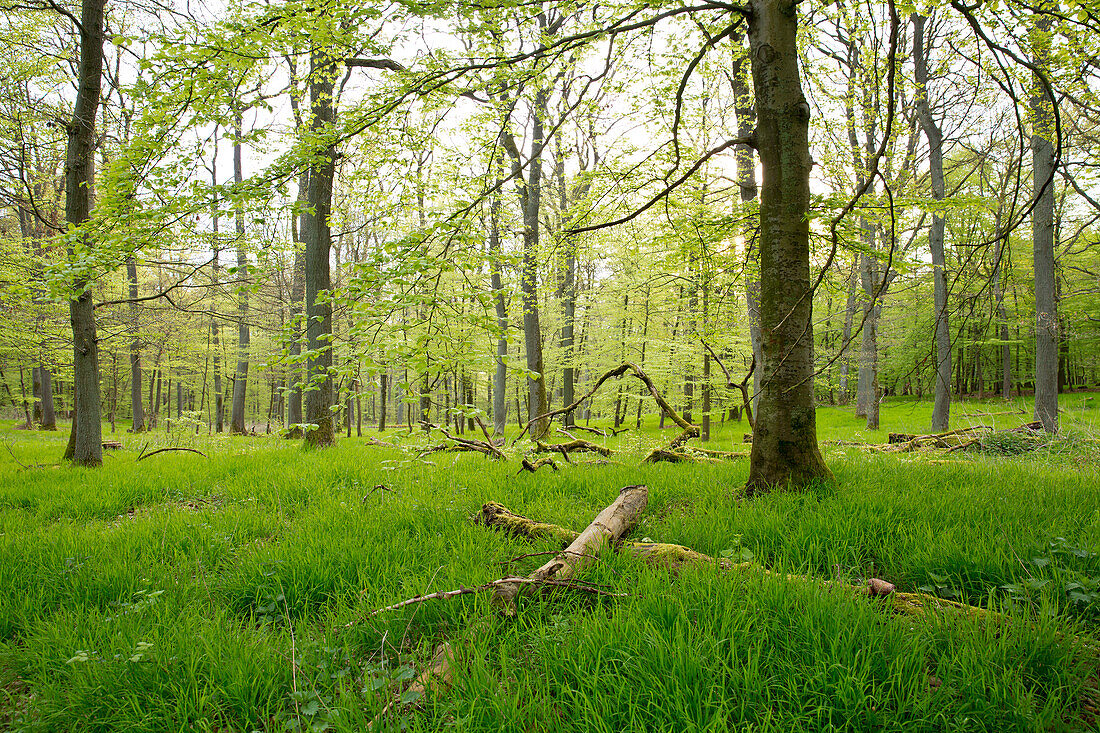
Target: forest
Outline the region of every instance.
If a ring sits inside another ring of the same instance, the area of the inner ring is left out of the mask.
[[[1100,7],[1092,0],[905,2],[479,0],[458,2],[15,0],[0,3],[0,588],[0,730],[1091,730],[1100,723],[1100,52]]]

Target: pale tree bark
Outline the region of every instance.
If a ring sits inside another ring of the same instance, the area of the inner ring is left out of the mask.
[[[932,257],[935,319],[935,370],[934,403],[931,429],[935,432],[948,431],[950,419],[952,355],[947,298],[946,262],[944,245],[945,219],[939,212],[934,212],[929,233],[929,245]],[[928,72],[927,62],[928,48],[925,39],[926,17],[913,13],[912,20],[914,31],[914,74],[916,85],[916,110],[919,122],[929,144],[929,171],[933,200],[941,201],[946,197],[943,166],[943,134],[931,111],[927,95]]]
[[[305,445],[316,447],[335,445],[334,422],[331,407],[333,403],[332,358],[332,306],[327,294],[331,287],[330,261],[331,233],[329,223],[335,167],[336,150],[334,142],[327,142],[315,154],[309,168],[308,207],[302,221],[302,234],[305,245],[304,260],[305,306],[308,359],[308,390],[305,396],[305,422],[314,427],[305,434]],[[310,126],[313,133],[320,136],[331,135],[335,119],[334,96],[336,70],[333,61],[320,49],[311,54],[310,99],[312,118]]]
[[[848,291],[845,308],[845,315],[841,346],[846,352],[852,339],[851,335],[855,311],[858,304],[858,261],[853,261],[852,269],[848,279]],[[849,383],[850,359],[845,353],[840,360],[840,379],[839,388],[840,394],[839,405],[848,405],[850,401],[850,387]]]
[[[298,201],[302,213],[293,218],[301,224],[295,226],[295,248],[291,278],[290,307],[290,342],[288,346],[289,360],[288,379],[287,438],[302,438],[303,417],[301,343],[303,330],[304,264],[303,252],[298,243],[306,226],[305,222],[309,180],[308,173],[304,171],[299,177],[299,192]]]
[[[521,301],[523,309],[524,338],[528,379],[529,410],[528,419],[533,420],[548,411],[545,381],[537,283],[537,272],[539,248],[539,216],[541,197],[541,176],[544,141],[543,121],[545,117],[547,93],[541,89],[536,91],[532,111],[532,150],[523,204],[524,231],[523,236],[523,254],[521,270]],[[532,437],[537,439],[543,437],[549,429],[548,421],[540,420],[532,427]]]
[[[755,139],[763,170],[760,205],[761,301],[761,329],[763,344],[763,375],[759,406],[753,437],[747,492],[752,493],[786,485],[798,487],[833,476],[823,461],[817,442],[813,382],[812,296],[809,263],[809,177],[812,164],[808,141],[810,108],[802,92],[799,71],[796,4],[790,0],[753,0],[749,7],[749,34],[757,119]]]
[[[742,228],[746,249],[749,276],[745,280],[746,307],[751,347],[756,367],[753,373],[753,391],[751,401],[754,413],[757,409],[763,371],[763,358],[760,322],[760,286],[759,273],[760,259],[754,226],[746,224]],[[738,138],[747,139],[752,135],[756,120],[751,93],[747,79],[749,72],[749,59],[747,54],[737,53],[733,61],[731,81],[735,98],[735,111],[738,128]],[[735,155],[737,170],[737,181],[743,206],[749,202],[755,201],[758,195],[753,148],[746,144],[736,146]]]
[[[141,358],[141,342],[138,334],[139,330],[140,310],[136,302],[138,295],[137,266],[135,258],[131,256],[126,259],[126,267],[129,297],[131,301],[130,306],[130,321],[128,328],[130,339],[129,351],[131,378],[131,396],[132,423],[131,432],[137,433],[145,431],[144,409],[141,390],[142,385]],[[215,373],[217,370],[217,364],[215,360]]]
[[[1049,432],[1058,432],[1057,404],[1058,396],[1058,336],[1059,326],[1055,288],[1054,227],[1054,149],[1055,127],[1052,101],[1037,77],[1029,100],[1032,126],[1031,140],[1033,171],[1033,189],[1036,200],[1032,215],[1035,306],[1036,314],[1035,404],[1033,417]],[[1031,34],[1033,62],[1041,72],[1049,69],[1051,46],[1050,32],[1052,20],[1050,14],[1037,14]]]
[[[243,434],[247,432],[245,420],[249,363],[250,331],[248,323],[249,309],[248,287],[249,283],[247,250],[245,242],[244,212],[242,206],[238,204],[235,212],[238,300],[238,338],[237,351],[238,357],[233,385],[230,434]],[[242,140],[243,133],[241,112],[237,110],[235,118],[235,134],[233,154],[234,180],[239,187],[243,181]]]
[[[100,100],[103,65],[103,32],[105,0],[83,0],[80,24],[80,56],[78,69],[77,92],[72,119],[68,125],[68,140],[65,169],[66,221],[71,227],[79,227],[89,219],[91,208],[91,187],[95,146],[95,122]],[[98,351],[94,305],[88,282],[82,279],[72,284],[76,295],[69,301],[71,325],[74,343],[74,418],[65,457],[78,465],[93,467],[102,464],[101,426]]]
[[[495,365],[492,384],[494,437],[503,436],[507,423],[507,369],[506,360],[508,352],[508,322],[507,307],[501,274],[500,214],[501,210],[500,189],[502,182],[501,162],[498,154],[493,162],[497,172],[497,178],[490,202],[489,260],[490,272],[490,280],[497,324],[497,339]]]

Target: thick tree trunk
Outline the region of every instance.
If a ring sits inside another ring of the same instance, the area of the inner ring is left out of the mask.
[[[832,479],[817,444],[813,381],[812,297],[809,266],[809,175],[812,164],[808,141],[809,106],[802,92],[799,74],[796,4],[790,0],[753,0],[750,7],[749,32],[757,116],[756,143],[763,170],[760,209],[761,291],[761,330],[763,342],[763,374],[759,407],[754,430],[747,490],[749,494],[785,485],[800,487],[821,479]]]
[[[103,62],[103,31],[105,0],[83,0],[80,25],[80,57],[73,117],[68,126],[68,140],[65,169],[65,208],[66,222],[73,227],[79,227],[89,218],[91,207],[91,187],[95,145],[95,121],[100,100]],[[77,295],[69,301],[74,348],[74,418],[65,457],[82,466],[100,466],[102,459],[98,350],[94,305],[88,281],[80,280],[72,284]]]
[[[951,398],[951,348],[947,296],[946,260],[944,246],[945,220],[937,211],[933,216],[929,236],[929,243],[933,267],[935,326],[935,370],[934,403],[931,428],[935,433],[949,430]],[[929,144],[929,167],[933,200],[940,201],[946,196],[943,167],[943,134],[931,111],[927,94],[928,73],[927,60],[928,48],[924,41],[926,17],[915,14],[911,17],[914,28],[914,74],[917,87],[916,108],[918,119]]]
[[[326,142],[316,153],[309,169],[308,196],[309,207],[303,218],[305,305],[307,346],[309,350],[307,382],[310,386],[305,396],[305,422],[311,426],[305,436],[306,446],[323,447],[335,444],[334,422],[332,413],[333,397],[331,334],[332,330],[332,308],[327,296],[320,295],[331,289],[330,261],[331,239],[329,220],[331,208],[336,151],[334,142]],[[310,97],[312,115],[311,132],[318,136],[331,136],[335,117],[333,97],[336,70],[333,61],[321,50],[315,50],[311,56]]]
[[[1036,319],[1035,401],[1034,418],[1047,432],[1056,432],[1058,428],[1058,312],[1055,292],[1054,225],[1054,150],[1055,126],[1051,101],[1037,78],[1030,99],[1030,109],[1032,117],[1033,191],[1037,200],[1032,213],[1034,282]],[[1051,14],[1037,14],[1032,32],[1032,50],[1034,63],[1042,70],[1049,70]]]
[[[233,387],[230,429],[230,434],[243,434],[247,432],[245,420],[249,363],[250,331],[248,323],[249,307],[248,287],[249,279],[243,208],[238,204],[235,215],[238,297],[238,342],[237,349],[238,357]],[[243,181],[242,140],[243,135],[241,114],[238,110],[235,120],[235,135],[233,159],[234,169],[234,181],[239,186]]]

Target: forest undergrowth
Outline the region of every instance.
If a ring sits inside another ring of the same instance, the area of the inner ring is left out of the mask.
[[[1063,396],[1063,436],[1018,454],[870,453],[848,443],[885,440],[887,431],[923,431],[928,403],[896,401],[884,407],[882,432],[860,433],[849,410],[819,409],[820,438],[837,483],[808,492],[739,498],[748,463],[639,465],[643,452],[663,439],[651,415],[643,428],[607,441],[617,451],[604,462],[581,456],[560,472],[516,473],[517,461],[498,462],[473,454],[431,454],[367,445],[364,438],[343,439],[336,449],[307,453],[276,438],[117,434],[123,444],[98,471],[55,466],[66,435],[0,429],[6,449],[0,462],[0,730],[363,731],[426,665],[439,641],[450,641],[455,657],[452,686],[405,697],[375,730],[552,731],[1091,730],[1098,724],[1100,651],[1100,410],[1080,394]],[[485,594],[422,603],[372,617],[370,611],[422,593],[474,586],[510,574],[525,575],[558,547],[504,536],[469,521],[485,501],[497,501],[531,518],[581,530],[629,483],[649,486],[649,507],[630,538],[682,544],[713,556],[758,563],[778,573],[733,573],[707,566],[674,575],[607,552],[584,578],[627,597],[605,598],[568,589],[524,599],[515,619],[498,616]],[[784,576],[786,572],[857,584],[878,576],[903,590],[924,592],[997,611],[1004,623],[947,612],[895,618],[878,602]],[[957,404],[953,423],[1012,427],[1031,418],[1000,402]],[[710,447],[747,452],[741,423],[724,423]],[[172,451],[136,462],[143,446],[197,447],[210,457]],[[383,439],[407,443],[424,439],[389,430]]]

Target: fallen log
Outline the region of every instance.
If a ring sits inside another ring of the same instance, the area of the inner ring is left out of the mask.
[[[862,586],[799,575],[776,573],[760,565],[749,562],[735,562],[722,558],[715,558],[681,545],[661,543],[627,541],[617,545],[616,550],[640,559],[649,565],[677,572],[685,565],[710,565],[731,572],[752,572],[794,582],[815,583],[863,596],[883,597],[883,603],[896,613],[904,615],[921,615],[928,609],[951,609],[963,612],[974,618],[999,617],[995,612],[922,593],[897,592],[893,584],[878,578],[871,578]],[[552,539],[564,543],[577,536],[575,532],[557,525],[538,522],[514,513],[499,503],[489,502],[475,515],[474,523],[531,539]]]
[[[525,457],[521,460],[521,467],[517,474],[525,472],[534,473],[543,466],[549,466],[554,472],[558,472],[559,468],[552,458],[548,456],[532,461]]]
[[[556,452],[561,454],[566,461],[569,461],[568,454],[574,452],[594,452],[606,457],[613,453],[610,449],[582,439],[575,439],[569,442],[557,444],[548,444],[541,441],[536,441],[536,451],[541,453],[546,452]]]
[[[687,462],[720,464],[727,461],[743,459],[749,455],[741,453],[711,450],[694,447],[686,448],[681,447],[677,450],[669,450],[658,448],[653,450],[643,459],[643,463],[671,462],[676,463]]]
[[[538,582],[549,580],[567,580],[590,564],[605,544],[619,541],[625,533],[631,529],[646,507],[648,499],[648,488],[643,485],[622,487],[616,500],[598,514],[588,527],[574,538],[562,552],[527,576],[526,580]],[[532,587],[528,583],[506,582],[494,588],[493,603],[507,615],[515,615],[515,600],[524,588]]]

